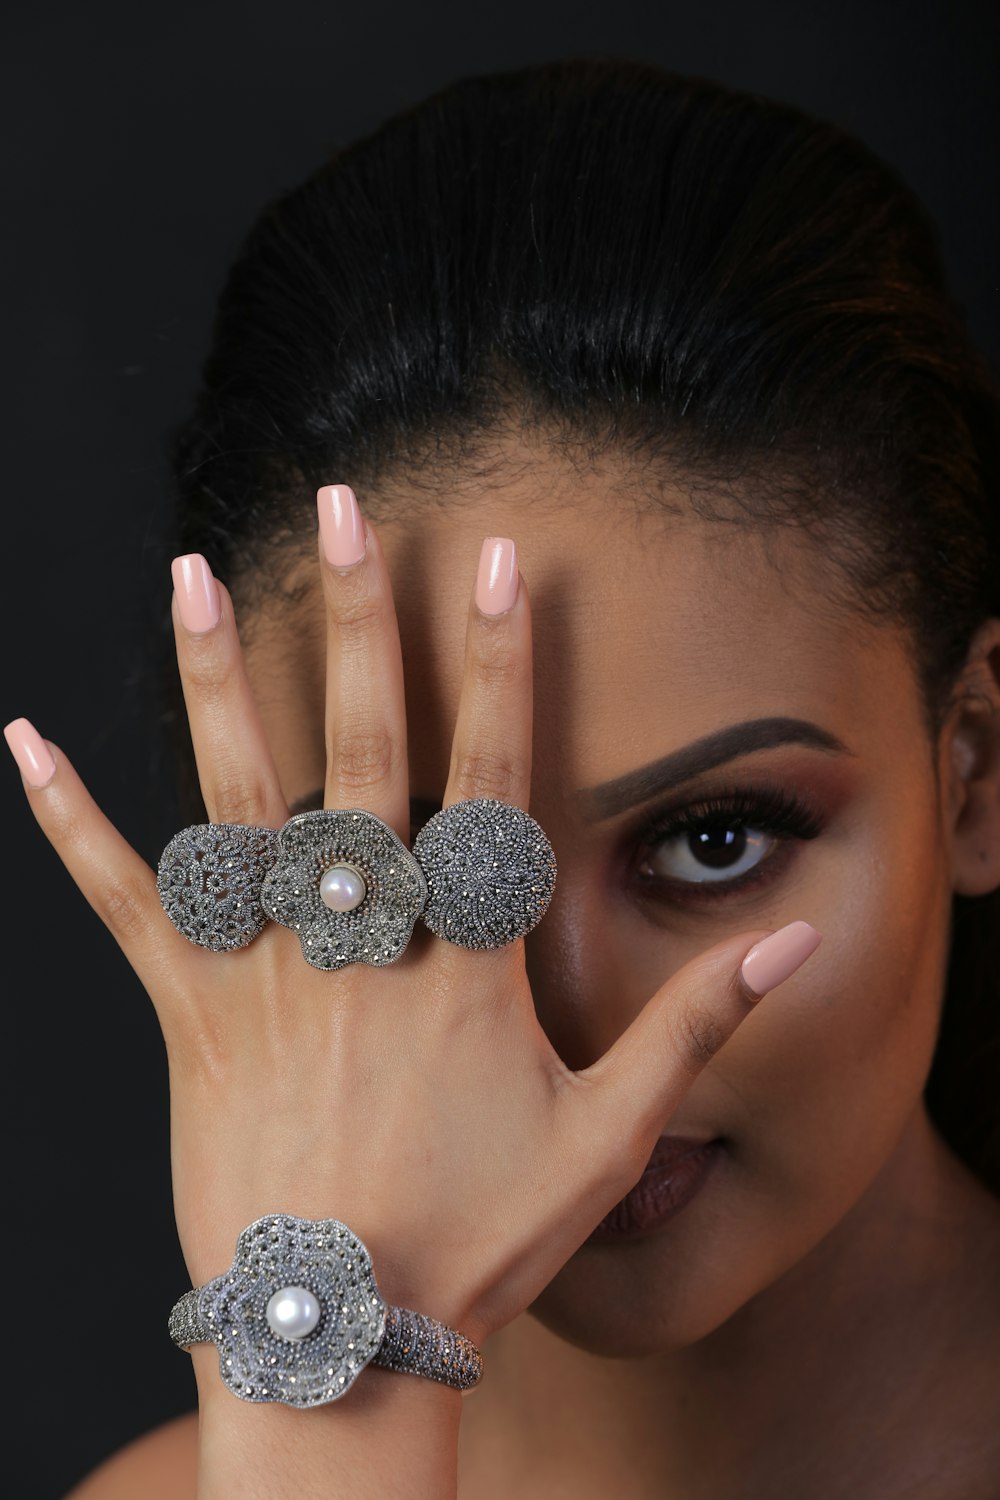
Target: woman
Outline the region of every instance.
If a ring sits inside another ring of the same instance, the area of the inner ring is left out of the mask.
[[[478,797],[529,808],[559,860],[552,904],[522,941],[474,952],[418,926],[397,962],[318,972],[277,919],[240,953],[208,953],[170,929],[152,872],[92,803],[64,752],[22,719],[6,727],[36,819],[150,991],[170,1062],[175,1214],[194,1288],[227,1271],[240,1229],[272,1213],[342,1220],[368,1245],[384,1297],[455,1327],[482,1350],[484,1377],[469,1391],[369,1364],[346,1395],[308,1410],[232,1396],[214,1343],[191,1342],[201,1411],[131,1445],[78,1486],[76,1498],[195,1494],[200,1496],[727,1497],[988,1497],[1000,1484],[1000,1239],[994,922],[1000,875],[1000,555],[997,385],[945,290],[935,231],[907,188],[859,142],[788,107],[632,62],[576,61],[461,82],[396,117],[263,212],[228,278],[196,409],[175,442],[180,514],[171,621],[191,746],[176,718],[189,821],[275,829],[302,810],[368,809],[410,845],[441,809]]]

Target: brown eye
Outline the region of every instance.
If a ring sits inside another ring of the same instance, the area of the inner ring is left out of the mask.
[[[700,825],[657,841],[655,852],[640,867],[640,874],[682,882],[715,882],[742,877],[765,861],[779,840],[769,836],[762,829],[744,828],[732,817],[726,822],[720,821],[712,825]]]
[[[667,894],[709,899],[737,893],[780,873],[786,862],[780,855],[782,846],[817,837],[824,823],[815,812],[777,787],[733,788],[694,806],[673,809],[654,817],[643,832],[640,843],[643,856],[636,869],[641,883],[655,892],[658,886]]]

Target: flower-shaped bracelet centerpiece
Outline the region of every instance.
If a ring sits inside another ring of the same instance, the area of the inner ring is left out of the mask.
[[[226,1272],[182,1296],[171,1311],[168,1330],[178,1347],[212,1341],[218,1349],[221,1379],[240,1400],[312,1407],[340,1399],[368,1363],[428,1377],[464,1390],[479,1382],[483,1367],[481,1352],[466,1336],[433,1318],[386,1302],[377,1286],[371,1256],[363,1241],[343,1222],[333,1219],[310,1220],[287,1214],[271,1214],[254,1221],[239,1233],[233,1262]]]

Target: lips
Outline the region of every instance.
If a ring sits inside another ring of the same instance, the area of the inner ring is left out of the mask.
[[[662,1224],[693,1198],[704,1182],[723,1149],[721,1138],[699,1139],[665,1135],[658,1140],[640,1179],[624,1198],[610,1210],[592,1232],[590,1239],[604,1239],[639,1234]]]
[[[682,1159],[713,1144],[716,1138],[689,1138],[678,1136],[665,1135],[658,1139],[643,1174],[670,1168]]]

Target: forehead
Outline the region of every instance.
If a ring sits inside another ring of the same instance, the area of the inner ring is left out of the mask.
[[[701,520],[680,504],[667,510],[637,506],[597,475],[545,496],[528,480],[430,514],[400,507],[376,523],[390,572],[403,652],[413,787],[430,796],[445,784],[462,680],[467,619],[482,540],[487,535],[513,536],[531,603],[534,689],[534,787],[584,787],[625,772],[732,722],[775,715],[811,719],[858,747],[867,720],[875,733],[890,713],[913,724],[912,681],[902,634],[832,608],[832,566],[812,544],[790,533]],[[288,607],[252,648],[250,667],[289,684],[297,678],[301,698],[299,732],[322,745],[326,620],[315,554],[296,573],[308,585],[290,623]]]

